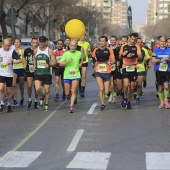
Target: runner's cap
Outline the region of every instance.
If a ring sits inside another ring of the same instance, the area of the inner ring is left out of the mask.
[[[39,42],[43,42],[47,41],[47,38],[44,36],[40,36],[39,38]]]

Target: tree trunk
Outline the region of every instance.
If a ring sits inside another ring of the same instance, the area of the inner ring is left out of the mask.
[[[2,30],[2,34],[4,38],[7,37],[8,33],[7,35],[6,23],[5,18],[6,18],[6,14],[3,7],[4,5],[4,0],[0,0],[0,25]]]
[[[32,37],[36,36],[35,35],[34,26],[35,26],[34,21],[34,16],[32,19]]]
[[[8,35],[6,26],[5,17],[4,17],[1,15],[0,23],[2,31],[3,38],[6,38]]]

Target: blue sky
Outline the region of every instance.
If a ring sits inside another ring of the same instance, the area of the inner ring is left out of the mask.
[[[133,24],[133,29],[136,29],[137,25],[145,24],[146,23],[147,7],[149,0],[128,0],[128,4],[132,7],[132,12],[133,22],[132,20]]]

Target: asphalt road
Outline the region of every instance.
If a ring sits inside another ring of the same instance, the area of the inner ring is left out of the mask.
[[[120,105],[121,98],[118,96],[118,102],[114,104],[107,104],[105,109],[102,113],[100,110],[100,104],[98,96],[98,88],[95,80],[91,75],[92,69],[89,67],[85,99],[78,98],[78,103],[75,107],[75,114],[68,113],[69,101],[64,101],[53,102],[55,92],[54,87],[54,79],[51,88],[50,112],[44,112],[40,109],[26,109],[27,99],[26,89],[25,92],[25,105],[22,107],[13,108],[13,113],[8,113],[0,114],[0,170],[12,169],[17,170],[70,170],[68,169],[79,170],[83,169],[96,170],[170,170],[170,110],[166,109],[158,109],[159,102],[155,95],[155,89],[154,85],[155,79],[153,70],[149,70],[147,86],[144,90],[144,96],[140,97],[141,101],[139,105],[132,101],[132,110],[121,110]]]

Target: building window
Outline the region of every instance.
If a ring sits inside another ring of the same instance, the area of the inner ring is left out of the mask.
[[[163,19],[163,16],[159,16],[159,19]]]
[[[165,12],[163,13],[168,13],[168,9],[163,11]]]
[[[159,7],[163,7],[163,4],[159,4]]]
[[[159,13],[163,13],[163,10],[159,10]]]

